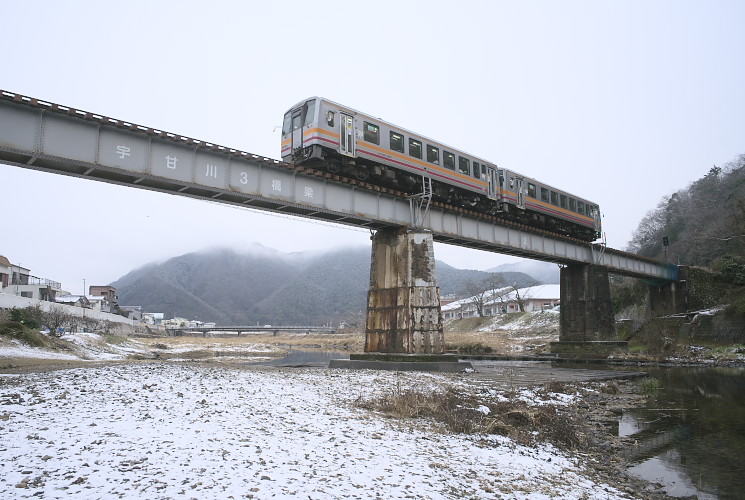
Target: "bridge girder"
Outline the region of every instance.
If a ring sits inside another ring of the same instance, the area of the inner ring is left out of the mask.
[[[678,281],[678,267],[608,248],[601,252],[591,244],[548,236],[527,227],[516,228],[472,214],[466,214],[439,207],[430,207],[423,220],[418,220],[414,200],[344,182],[330,174],[310,174],[300,167],[257,155],[51,103],[0,90],[0,162],[26,168],[263,210],[372,229],[418,226],[433,233],[434,241],[566,265],[581,263],[604,266],[613,273],[663,281]]]

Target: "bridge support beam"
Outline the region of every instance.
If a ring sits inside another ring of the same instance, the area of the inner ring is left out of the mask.
[[[436,282],[432,232],[420,229],[395,228],[378,230],[372,238],[372,253],[366,324],[365,353],[441,354],[445,352],[443,322],[440,305],[439,289]]]
[[[616,331],[610,292],[610,285],[607,267],[588,264],[568,265],[561,269],[560,281],[561,287],[560,296],[561,300],[560,321],[560,340],[551,344],[551,351],[564,355],[590,357],[604,357],[616,349],[626,347],[627,343],[619,340]]]

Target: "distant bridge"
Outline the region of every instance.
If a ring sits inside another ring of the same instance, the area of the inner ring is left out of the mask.
[[[336,333],[336,329],[331,327],[321,326],[274,326],[270,325],[258,326],[229,326],[197,327],[167,328],[166,331],[169,336],[188,336],[195,333],[200,333],[204,336],[211,332],[223,332],[223,334],[228,334],[234,332],[239,336],[243,334],[262,333],[271,332],[275,335],[281,332],[288,333],[306,333],[304,334],[317,333],[332,334]]]
[[[379,230],[415,226],[428,230],[436,241],[566,265],[595,264],[607,268],[609,272],[649,279],[675,281],[679,279],[677,266],[516,224],[494,217],[434,202],[421,222],[415,199],[397,191],[376,186],[195,139],[0,90],[0,162],[21,167],[218,202]]]

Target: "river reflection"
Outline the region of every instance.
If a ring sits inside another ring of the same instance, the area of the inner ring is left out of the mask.
[[[669,495],[679,497],[696,495],[701,499],[719,498],[724,499],[745,498],[743,479],[745,473],[745,370],[730,368],[687,368],[650,369],[649,376],[659,380],[659,388],[650,394],[645,408],[625,414],[619,425],[619,435],[634,437],[635,445],[628,450],[626,457],[637,464],[630,469],[631,473],[647,480],[664,484]]]

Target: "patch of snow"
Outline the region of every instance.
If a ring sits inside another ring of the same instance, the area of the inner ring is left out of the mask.
[[[28,346],[15,340],[7,342],[0,345],[0,358],[22,358],[45,359],[76,360],[80,358],[72,354],[62,353],[46,349]]]
[[[69,333],[62,336],[61,339],[70,343],[75,354],[80,358],[86,360],[121,360],[130,358],[134,354],[146,355],[150,353],[145,347],[128,339],[119,344],[109,344],[99,333],[80,332],[76,333]]]
[[[626,498],[624,493],[583,476],[581,466],[572,458],[551,446],[523,447],[502,436],[470,436],[417,428],[353,406],[358,396],[389,391],[401,384],[418,388],[440,386],[456,380],[449,375],[341,370],[231,369],[194,364],[152,363],[120,365],[31,374],[3,380],[0,462],[0,498],[173,498],[286,497],[300,495],[315,498],[463,498]]]

